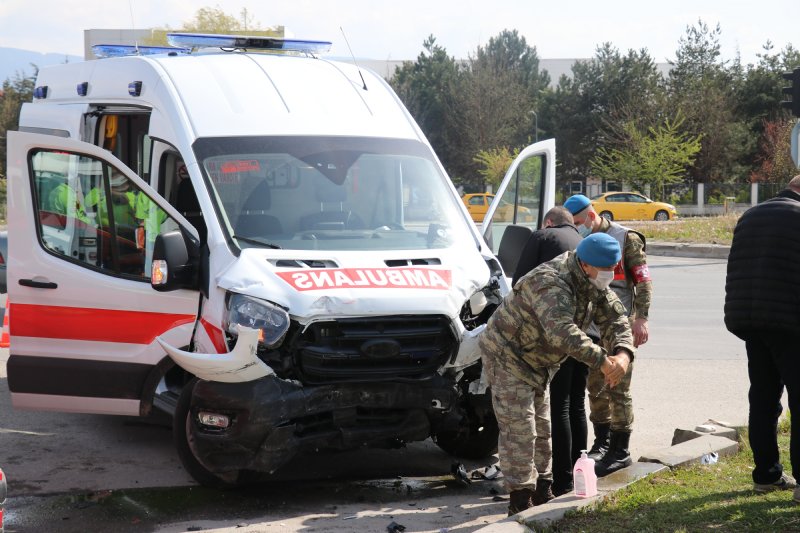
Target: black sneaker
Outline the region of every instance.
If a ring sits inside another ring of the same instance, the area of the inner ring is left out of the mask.
[[[766,484],[754,483],[754,491],[758,493],[765,493],[780,490],[790,490],[798,488],[796,482],[790,475],[783,473],[779,479],[775,482]]]

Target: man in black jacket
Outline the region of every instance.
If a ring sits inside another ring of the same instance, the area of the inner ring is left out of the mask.
[[[588,434],[585,406],[588,366],[569,356],[561,365],[550,383],[550,416],[552,427],[552,467],[553,477],[552,492],[555,497],[573,490],[572,466],[580,456],[580,450],[586,449]],[[573,223],[573,216],[565,207],[554,207],[545,214],[543,221],[545,227],[532,234],[523,250],[516,270],[513,277],[513,286],[522,277],[537,266],[552,259],[565,252],[574,250],[582,239]]]
[[[573,251],[582,239],[573,223],[571,213],[565,208],[558,206],[550,209],[545,215],[543,221],[544,227],[531,235],[522,252],[512,280],[512,285],[516,285],[519,279],[540,264],[550,260],[567,251]]]
[[[773,198],[748,210],[737,223],[729,256],[726,282],[725,323],[728,330],[746,342],[750,385],[749,398],[749,438],[754,457],[755,467],[752,474],[755,491],[760,492],[794,488],[793,501],[800,504],[800,492],[795,481],[783,472],[777,441],[777,422],[782,411],[781,396],[786,386],[791,420],[790,458],[794,478],[800,474],[800,328],[800,174],[790,181],[788,187]]]

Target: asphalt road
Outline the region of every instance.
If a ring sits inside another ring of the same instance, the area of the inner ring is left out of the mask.
[[[4,364],[8,350],[0,353],[0,463],[9,480],[9,501],[6,506],[6,532],[44,530],[184,531],[189,527],[230,527],[247,522],[257,529],[241,528],[236,531],[331,531],[384,530],[391,520],[404,523],[409,531],[472,530],[504,517],[506,502],[494,502],[490,491],[500,486],[485,480],[460,489],[449,474],[451,459],[429,441],[393,451],[372,450],[298,458],[276,480],[233,496],[199,490],[180,465],[167,426],[126,418],[76,414],[21,412],[11,409]],[[692,428],[710,418],[744,425],[747,415],[747,380],[744,344],[726,331],[722,320],[725,268],[724,260],[652,257],[649,261],[655,289],[650,321],[650,341],[637,354],[633,384],[635,416],[632,451],[635,458],[647,450],[669,446],[674,428]],[[159,487],[178,487],[172,490],[120,491]],[[180,501],[181,505],[154,505],[153,501]]]

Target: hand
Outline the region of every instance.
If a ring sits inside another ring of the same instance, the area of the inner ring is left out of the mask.
[[[608,357],[611,359],[623,369],[623,375],[626,374],[629,367],[630,362],[630,358],[629,354],[625,351],[620,350],[614,356]]]
[[[647,319],[643,318],[635,318],[632,324],[632,330],[634,341],[634,347],[637,347],[646,343],[649,338],[648,323]]]
[[[609,364],[607,367],[600,367],[605,379],[604,380],[606,384],[613,388],[620,382],[625,375],[630,361],[625,353],[614,356],[607,357]]]
[[[601,371],[603,374],[605,383],[613,387],[617,384],[624,374],[624,370],[622,370],[616,358],[612,357],[607,357],[603,362],[601,366]]]

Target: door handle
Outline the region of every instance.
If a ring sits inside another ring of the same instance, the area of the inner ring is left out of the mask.
[[[31,279],[20,279],[18,283],[23,286],[35,288],[50,289],[56,289],[58,285],[54,282],[44,281],[38,281]]]

